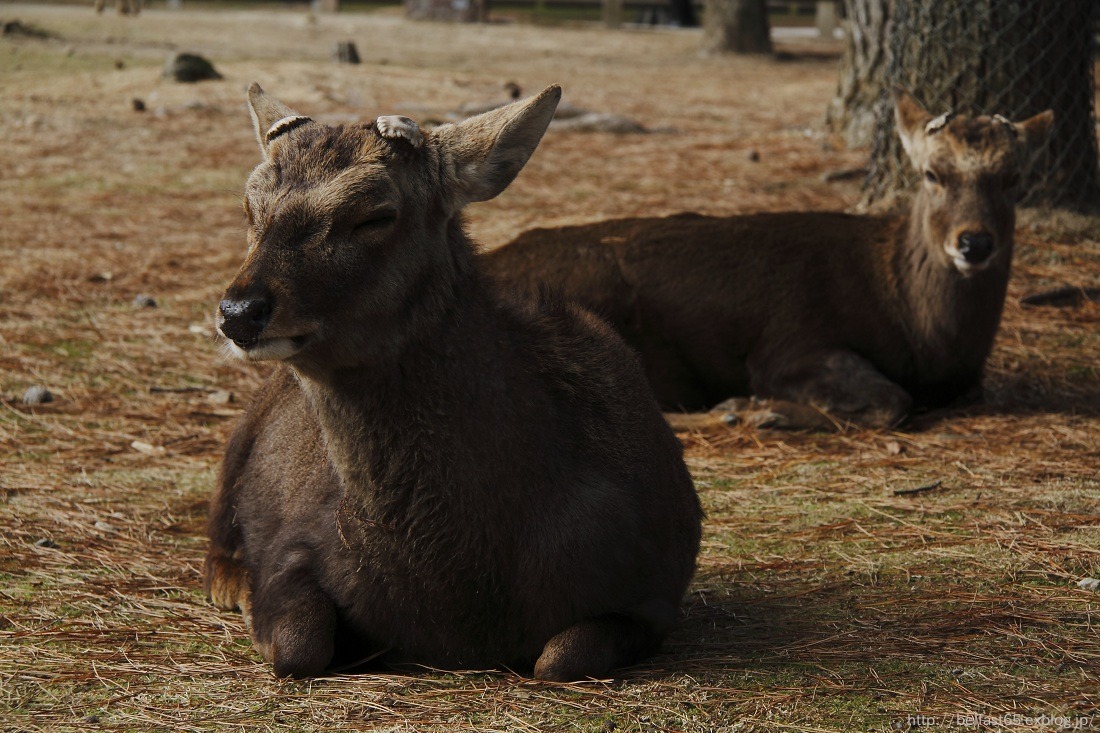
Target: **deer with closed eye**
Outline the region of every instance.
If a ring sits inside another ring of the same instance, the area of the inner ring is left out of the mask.
[[[382,117],[364,124],[327,126],[295,112],[252,85],[248,99],[264,158],[245,186],[248,255],[217,308],[217,326],[233,356],[278,365],[247,409],[228,443],[208,523],[210,546],[204,566],[205,589],[216,606],[244,611],[255,646],[279,676],[311,676],[361,661],[455,668],[508,667],[553,681],[599,677],[654,653],[677,618],[699,546],[701,510],[677,440],[664,421],[632,352],[604,323],[578,308],[551,299],[510,301],[494,289],[462,227],[463,205],[495,197],[514,179],[538,145],[560,98],[559,88],[461,122],[424,131],[406,117]]]
[[[1013,256],[1016,194],[1020,177],[1033,153],[1043,145],[1054,117],[1049,110],[1017,124],[1002,117],[933,117],[908,94],[898,93],[894,112],[904,148],[923,180],[908,212],[897,217],[818,212],[788,212],[720,217],[686,214],[662,218],[629,218],[568,227],[531,230],[485,256],[486,266],[506,290],[532,291],[547,284],[606,319],[640,355],[660,406],[669,411],[707,409],[736,395],[760,396],[781,426],[826,428],[839,419],[872,427],[893,426],[904,420],[914,406],[937,407],[976,392],[999,324]],[[688,425],[692,422],[670,414],[672,422]]]

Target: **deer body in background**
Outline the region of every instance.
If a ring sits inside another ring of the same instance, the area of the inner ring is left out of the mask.
[[[561,95],[558,90],[425,133],[407,118],[381,117],[372,123],[331,128],[296,113],[252,86],[248,98],[265,159],[246,184],[249,254],[219,305],[218,325],[232,353],[247,360],[280,362],[247,410],[229,442],[209,520],[210,547],[204,569],[205,588],[216,605],[244,611],[255,646],[280,676],[307,676],[376,655],[386,662],[452,667],[510,666],[556,681],[602,675],[653,653],[677,617],[698,551],[701,511],[678,442],[664,421],[632,352],[602,321],[565,303],[504,300],[485,275],[459,220],[463,204],[493,198],[513,180],[541,139]]]
[[[899,93],[895,110],[903,146],[924,180],[907,216],[881,217],[815,212],[712,217],[689,214],[660,218],[629,218],[576,226],[528,231],[506,246],[484,255],[488,268],[506,289],[533,290],[547,285],[605,318],[640,354],[657,400],[665,410],[702,410],[738,394],[769,398],[793,428],[805,419],[820,427],[820,410],[870,426],[891,426],[903,420],[914,406],[941,406],[977,389],[1002,313],[1013,250],[1015,190],[1028,155],[1044,141],[1053,118],[1049,111],[1015,125],[1002,117],[931,117],[914,99]]]

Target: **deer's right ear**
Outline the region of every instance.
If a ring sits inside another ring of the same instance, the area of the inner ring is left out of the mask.
[[[932,119],[931,115],[914,97],[904,90],[896,89],[894,93],[894,106],[896,127],[904,149],[915,166],[921,167],[925,140],[927,135],[926,128],[928,124]]]
[[[491,199],[500,193],[513,181],[535,150],[553,117],[561,95],[561,88],[555,85],[547,88],[536,97],[501,107],[453,125],[443,125],[431,133],[444,160],[454,198],[450,204],[456,210],[468,203]]]
[[[266,96],[258,83],[254,82],[248,87],[248,104],[259,142],[265,159],[270,158],[270,146],[273,141],[296,127],[312,122],[311,118],[299,114],[277,100]]]

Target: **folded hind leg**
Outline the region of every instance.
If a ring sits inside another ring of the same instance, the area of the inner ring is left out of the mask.
[[[333,657],[337,616],[334,604],[317,583],[308,567],[300,566],[283,569],[271,576],[256,590],[252,599],[252,637],[254,645],[264,659],[273,665],[275,675],[279,677],[305,677],[318,675],[328,667]]]
[[[786,360],[774,360],[766,368],[754,367],[753,386],[755,392],[764,396],[817,406],[842,419],[850,420],[867,427],[886,428],[895,426],[907,418],[913,400],[904,389],[886,377],[869,361],[854,352],[839,348],[809,352]]]
[[[552,637],[545,646],[534,668],[534,677],[554,681],[568,681],[604,677],[614,669],[633,664],[654,653],[660,645],[661,637],[648,622],[624,615],[607,615],[581,621]]]

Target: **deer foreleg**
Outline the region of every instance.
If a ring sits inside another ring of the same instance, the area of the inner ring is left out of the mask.
[[[328,667],[333,657],[336,626],[336,610],[332,601],[322,590],[308,567],[298,565],[282,569],[271,576],[254,592],[252,602],[252,634],[253,644],[262,657],[273,665],[277,677],[305,677],[318,675]]]

